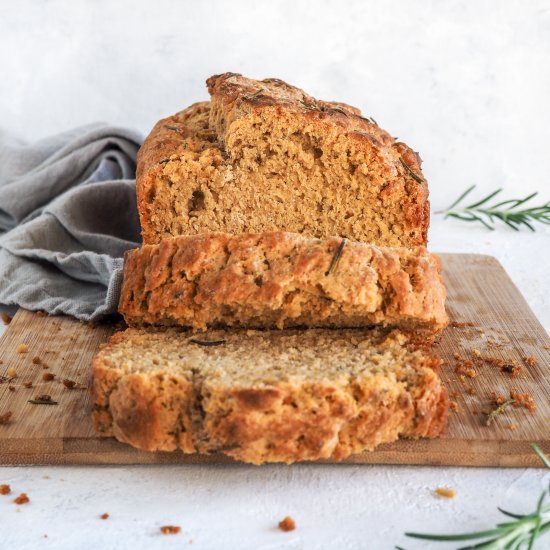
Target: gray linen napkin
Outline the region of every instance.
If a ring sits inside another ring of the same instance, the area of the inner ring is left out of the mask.
[[[139,246],[140,233],[135,194],[135,170],[136,154],[142,139],[138,133],[127,129],[93,124],[27,145],[0,132],[0,304],[13,305],[54,314],[68,314],[83,320],[93,321],[116,311],[120,289],[124,251]]]

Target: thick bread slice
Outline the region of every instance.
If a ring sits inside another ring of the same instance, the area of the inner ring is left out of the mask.
[[[100,433],[149,451],[220,452],[249,463],[282,462],[327,458],[339,460],[401,437],[437,437],[445,427],[448,404],[447,393],[436,372],[439,361],[425,352],[408,349],[404,336],[396,331],[350,329],[338,330],[319,329],[278,331],[212,331],[199,337],[176,329],[148,330],[129,329],[115,335],[94,359],[94,426]]]
[[[382,247],[335,238],[321,240],[292,233],[274,232],[259,234],[209,234],[165,239],[158,245],[145,245],[128,253],[125,261],[124,278],[119,309],[129,325],[179,325],[202,329],[214,326],[236,326],[266,328],[299,326],[362,327],[375,325],[396,326],[409,331],[422,330],[427,336],[434,335],[446,326],[445,289],[440,273],[440,260],[421,246],[415,249]]]
[[[207,82],[212,102],[198,103],[175,115],[159,121],[141,148],[138,159],[137,178],[138,203],[144,243],[155,243],[170,236],[217,232],[239,233],[284,230],[320,237],[335,235],[374,244],[396,246],[426,245],[429,220],[428,188],[420,167],[420,158],[415,152],[383,130],[371,119],[362,117],[359,110],[344,104],[317,100],[301,90],[276,79],[253,80],[231,73],[211,77]]]

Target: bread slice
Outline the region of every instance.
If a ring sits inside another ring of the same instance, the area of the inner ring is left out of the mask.
[[[423,351],[409,349],[405,337],[397,331],[350,329],[337,330],[319,329],[279,331],[211,331],[199,337],[176,329],[154,330],[129,329],[114,335],[93,361],[94,389],[94,425],[99,433],[150,451],[173,451],[179,449],[185,453],[203,453],[220,452],[242,461],[254,463],[325,459],[339,460],[398,438],[436,437],[444,430],[447,414],[447,393],[436,372],[439,361]]]
[[[429,220],[428,188],[420,167],[420,158],[414,151],[382,129],[370,118],[362,117],[359,110],[344,104],[317,100],[301,90],[276,79],[254,80],[232,73],[210,77],[207,82],[212,101],[199,103],[157,123],[143,145],[138,155],[137,180],[138,203],[144,243],[157,243],[165,237],[202,233],[226,232],[235,234],[285,230],[317,237],[340,236],[353,240],[391,246],[426,245]]]
[[[119,309],[129,325],[179,325],[202,329],[213,326],[237,326],[263,328],[302,326],[359,327],[376,325],[395,326],[411,331],[422,331],[427,335],[434,335],[447,325],[447,317],[444,306],[445,290],[441,277],[439,259],[421,247],[415,249],[382,247],[344,240],[336,237],[321,240],[292,233],[275,232],[259,234],[207,234],[165,239],[158,245],[146,245],[127,254]]]

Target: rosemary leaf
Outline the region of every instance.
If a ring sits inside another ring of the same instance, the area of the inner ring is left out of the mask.
[[[49,405],[57,405],[58,403],[59,402],[53,400],[50,395],[40,395],[42,396],[37,396],[32,399],[28,400],[28,402],[32,404]]]
[[[328,269],[325,274],[325,276],[327,276],[333,273],[336,269],[343,252],[346,243],[346,239],[344,238],[341,242],[336,251],[332,259]]]
[[[405,161],[400,157],[399,160],[402,165],[413,179],[417,182],[419,183],[423,183],[423,181],[421,177],[417,175]]]
[[[476,186],[472,185],[457,198],[452,204],[448,207],[447,211],[450,211],[464,199]]]
[[[217,346],[225,344],[225,340],[217,340],[207,341],[196,339],[191,339],[190,341],[195,344],[207,347],[210,347]]]
[[[506,408],[514,404],[515,400],[514,399],[510,399],[510,400],[505,401],[499,405],[493,410],[490,412],[487,418],[486,422],[486,426],[490,426],[494,421],[496,417],[502,413]]]
[[[168,124],[165,124],[164,127],[169,130],[173,131],[181,135],[184,135],[182,129],[176,126]]]
[[[264,88],[260,88],[260,89],[256,91],[247,97],[248,100],[252,99],[262,94],[265,90]]]
[[[331,107],[331,110],[342,114],[346,116],[347,117],[349,116],[347,112],[343,109],[337,106],[333,106],[335,107]]]
[[[548,469],[550,469],[550,458],[547,457],[535,443],[531,443],[531,447],[541,460]]]

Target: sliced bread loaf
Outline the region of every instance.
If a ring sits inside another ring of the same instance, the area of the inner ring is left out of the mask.
[[[202,329],[213,326],[237,326],[263,328],[302,326],[361,327],[379,324],[435,334],[446,326],[447,318],[444,306],[445,290],[441,277],[439,259],[421,247],[413,249],[380,247],[336,238],[318,239],[284,232],[258,234],[208,234],[165,239],[158,245],[146,245],[126,255],[120,310],[129,325],[179,325]]]
[[[301,90],[276,79],[252,80],[233,73],[210,77],[207,82],[212,102],[198,103],[179,113],[158,122],[139,151],[137,173],[138,204],[144,243],[156,243],[169,236],[216,232],[240,233],[285,230],[320,237],[336,235],[354,240],[392,246],[426,245],[429,220],[428,188],[421,171],[419,155],[379,127],[373,119],[362,117],[359,110],[344,104],[317,100]]]
[[[447,394],[435,370],[439,361],[423,351],[409,349],[404,336],[396,331],[351,329],[335,330],[321,329],[277,331],[211,331],[199,337],[176,329],[156,330],[129,329],[115,335],[94,359],[94,424],[100,434],[115,437],[140,449],[170,451],[180,449],[185,453],[221,452],[240,460],[256,464],[278,461],[290,463],[299,460],[332,459],[339,460],[401,437],[435,437],[444,430],[447,413]]]

